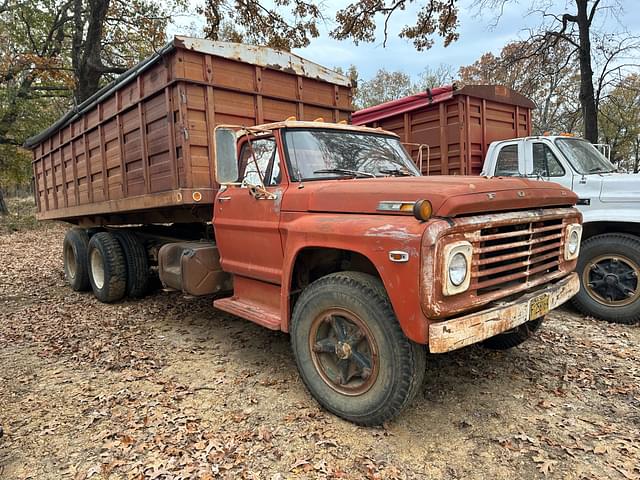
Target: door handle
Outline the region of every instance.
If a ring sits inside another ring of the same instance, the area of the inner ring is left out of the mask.
[[[232,197],[230,196],[221,196],[217,198],[218,202],[223,202],[231,200]]]

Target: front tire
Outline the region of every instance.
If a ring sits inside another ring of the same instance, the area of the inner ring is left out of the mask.
[[[640,238],[632,235],[615,233],[593,236],[583,242],[577,264],[576,270],[580,278],[581,287],[577,295],[573,297],[572,303],[580,312],[609,322],[625,324],[632,324],[640,321]]]
[[[495,350],[505,350],[513,348],[521,344],[533,336],[533,335],[540,327],[543,321],[544,317],[542,317],[525,323],[503,333],[487,339],[482,342],[482,346],[488,349]]]
[[[94,294],[101,302],[108,303],[118,301],[124,297],[126,290],[127,275],[125,258],[121,247],[115,236],[108,232],[102,232],[94,235],[89,242],[88,256],[89,260],[89,277]]]
[[[315,281],[304,290],[294,308],[291,330],[292,348],[302,380],[316,400],[326,409],[347,420],[366,426],[379,425],[396,416],[414,397],[422,383],[426,367],[426,348],[406,338],[399,325],[383,286],[377,278],[358,272],[341,272],[328,275]]]

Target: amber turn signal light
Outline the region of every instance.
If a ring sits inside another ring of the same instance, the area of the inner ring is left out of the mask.
[[[431,217],[432,213],[432,207],[431,203],[427,200],[417,200],[413,206],[413,213],[415,217],[419,220],[423,221],[427,221]]]

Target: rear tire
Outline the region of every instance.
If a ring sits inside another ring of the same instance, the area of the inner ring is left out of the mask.
[[[426,348],[409,340],[402,331],[383,286],[377,278],[358,272],[341,272],[328,275],[315,281],[304,290],[295,305],[291,328],[291,339],[293,351],[302,380],[316,400],[329,411],[347,420],[366,426],[379,425],[395,417],[414,397],[422,384],[426,367]]]
[[[72,228],[66,232],[63,244],[63,254],[65,278],[73,290],[78,291],[88,291],[91,287],[89,277],[88,254],[89,236],[85,230],[78,228]]]
[[[116,231],[112,233],[118,241],[122,249],[125,258],[127,274],[127,278],[126,295],[132,298],[139,298],[143,296],[147,293],[149,286],[149,264],[146,250],[144,246],[137,236],[133,233],[128,231]]]
[[[108,232],[101,232],[94,235],[89,242],[88,256],[89,260],[89,278],[94,294],[101,302],[108,303],[114,302],[122,299],[126,291],[126,285],[127,275],[125,258],[121,247],[115,236]]]
[[[506,350],[518,346],[533,336],[533,335],[540,327],[545,317],[542,317],[537,319],[529,321],[510,330],[495,336],[487,339],[482,342],[482,346],[488,349],[495,350]]]

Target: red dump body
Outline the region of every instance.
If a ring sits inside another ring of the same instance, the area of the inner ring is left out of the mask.
[[[355,112],[351,117],[354,124],[381,128],[398,134],[404,143],[428,145],[423,150],[423,175],[476,175],[481,172],[486,152],[492,141],[531,135],[531,112],[535,105],[532,101],[520,94],[503,86],[483,85],[470,85],[459,89],[451,85],[433,89]],[[419,150],[418,145],[406,145],[416,162]]]
[[[118,225],[134,223],[161,223],[211,221],[211,205],[218,187],[213,166],[213,134],[215,126],[221,124],[253,125],[283,120],[291,116],[301,120],[313,120],[321,117],[330,122],[347,121],[352,111],[350,79],[290,53],[263,47],[183,37],[176,37],[160,51],[127,72],[66,115],[45,131],[27,141],[26,146],[32,150],[38,218],[42,220],[60,220],[87,225]]]

